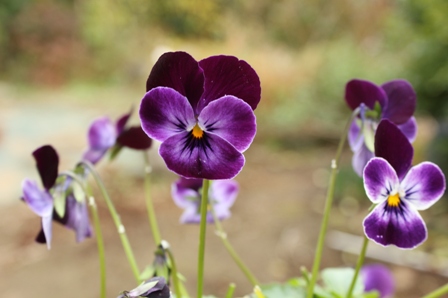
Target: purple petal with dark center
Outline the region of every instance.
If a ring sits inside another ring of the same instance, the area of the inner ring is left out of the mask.
[[[183,52],[170,52],[162,55],[154,65],[148,78],[146,85],[146,91],[149,91],[154,88],[159,87],[168,87],[175,90],[187,98],[194,110],[196,109],[198,102],[204,90],[204,74],[197,61],[187,53]]]
[[[204,86],[204,92],[200,100],[197,110],[199,112],[212,101],[227,95],[232,95],[241,99],[250,105],[253,110],[257,107],[261,97],[261,88],[259,78],[254,69],[245,61],[232,56],[221,56],[212,56],[202,60],[198,63],[204,72],[205,79]]]
[[[406,137],[411,143],[414,142],[417,134],[417,125],[415,117],[412,116],[411,118],[404,123],[396,126],[398,126],[398,127]]]
[[[388,102],[382,113],[382,117],[390,120],[396,124],[402,124],[406,122],[409,118],[413,116],[416,106],[416,94],[411,84],[405,80],[399,79],[397,80],[393,80],[385,83],[381,86],[385,91],[388,98]]]
[[[53,147],[49,145],[45,145],[37,149],[32,153],[35,159],[37,168],[43,185],[47,190],[51,188],[54,184],[57,178],[58,172],[59,157],[56,151]]]
[[[345,99],[348,106],[353,110],[360,106],[361,103],[364,103],[369,109],[373,109],[375,105],[375,101],[379,103],[381,107],[386,106],[387,102],[387,96],[384,90],[370,81],[355,79],[350,81],[346,84],[345,93]]]
[[[398,207],[394,207],[388,206],[386,201],[376,206],[372,212],[366,217],[363,223],[366,236],[370,239],[383,246],[391,245],[395,245],[400,248],[407,249],[412,249],[424,242],[427,237],[427,232],[426,225],[416,209],[409,203],[402,199]]]
[[[76,200],[72,195],[68,195],[66,203],[66,210],[67,218],[66,227],[71,229],[75,231],[76,235],[76,242],[82,242],[86,238],[92,236],[92,229],[90,223],[87,207],[86,203],[81,203]]]
[[[205,133],[201,139],[194,138],[191,132],[184,132],[173,136],[162,143],[159,152],[169,169],[179,175],[188,178],[198,178],[214,180],[217,179],[230,179],[236,176],[241,170],[245,162],[244,156],[228,142],[217,136]]]
[[[402,182],[401,185],[406,194],[405,197],[407,201],[411,202],[413,206],[415,206],[417,210],[425,210],[431,206],[441,198],[445,190],[445,176],[438,166],[430,162],[423,162],[411,168]]]
[[[355,151],[353,156],[352,159],[352,166],[355,172],[361,177],[362,177],[364,169],[367,163],[374,157],[374,153],[369,150],[363,142],[360,147],[357,151]]]
[[[393,296],[395,289],[394,277],[391,272],[386,266],[379,264],[370,264],[362,266],[360,273],[364,284],[364,288],[365,292],[376,291],[380,294],[380,298],[389,298]]]
[[[359,126],[358,125],[356,120],[355,120],[351,123],[348,135],[348,139],[349,145],[352,151],[355,152],[359,150],[361,145],[364,143],[364,139],[362,133],[361,135],[361,130]]]
[[[53,211],[53,199],[49,193],[45,190],[42,190],[38,187],[36,182],[31,180],[25,179],[22,183],[23,199],[27,204],[35,213],[41,217],[51,216]]]
[[[394,169],[392,167],[387,161],[381,158],[374,158],[369,161],[364,170],[363,176],[364,186],[367,196],[375,205],[387,199],[391,192],[398,191],[399,181]]]
[[[121,133],[118,137],[116,141],[119,145],[130,148],[136,150],[146,150],[151,147],[152,141],[145,133],[140,126],[132,126]]]
[[[196,123],[194,112],[187,98],[175,90],[170,88],[162,87],[157,87],[146,93],[142,100],[139,113],[141,121],[142,128],[149,137],[162,142],[176,134],[192,129]]]
[[[128,113],[121,116],[116,122],[116,128],[117,134],[121,134],[123,131],[130,117],[133,112],[134,109],[132,107]]]
[[[227,141],[235,147],[238,151],[243,152],[251,145],[256,133],[256,121],[255,116],[250,106],[240,99],[233,96],[225,96],[212,102],[204,108],[198,118],[199,125],[208,133],[216,135]]]
[[[412,146],[406,137],[397,126],[387,119],[383,119],[378,126],[375,136],[375,156],[384,158],[395,170],[399,179],[402,180],[409,169],[411,167],[413,155],[413,148]]]

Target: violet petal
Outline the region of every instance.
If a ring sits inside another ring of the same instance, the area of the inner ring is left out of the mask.
[[[49,249],[51,248],[52,232],[52,217],[53,216],[50,215],[42,217],[42,228],[44,233],[47,246],[48,250]]]
[[[358,175],[358,176],[362,177],[364,169],[367,163],[374,157],[374,153],[369,150],[363,142],[360,147],[357,151],[354,152],[352,159],[352,166],[354,170]]]
[[[385,266],[380,264],[369,264],[363,266],[360,271],[362,279],[364,284],[364,288],[365,292],[376,291],[380,294],[380,298],[389,298],[393,296],[395,289],[394,279],[392,274],[389,269]]]
[[[81,203],[76,200],[71,194],[67,198],[66,206],[67,220],[65,226],[75,231],[76,235],[76,242],[82,242],[86,238],[92,236],[92,229],[90,223],[86,202]]]
[[[361,103],[363,103],[370,109],[374,109],[375,105],[375,102],[379,102],[380,106],[382,107],[386,106],[387,102],[387,96],[384,90],[375,84],[369,81],[356,79],[350,81],[346,84],[345,93],[345,99],[348,106],[353,110],[360,106]]]
[[[118,137],[116,141],[119,145],[130,148],[136,150],[146,150],[151,147],[152,141],[145,133],[140,126],[133,126],[128,128],[121,133]]]
[[[414,114],[416,106],[416,94],[411,84],[405,80],[400,79],[394,80],[384,83],[381,87],[385,90],[388,98],[388,102],[382,113],[382,117],[390,120],[396,124],[402,124],[408,120]]]
[[[53,211],[53,199],[49,193],[45,190],[42,190],[38,187],[36,182],[28,179],[25,179],[22,183],[23,199],[27,204],[35,213],[41,217],[51,216]]]
[[[381,158],[372,158],[367,164],[364,170],[363,176],[364,186],[367,195],[370,200],[375,204],[380,203],[388,198],[389,194],[398,190],[396,189],[399,185],[399,181],[394,169],[392,167],[387,161]]]
[[[411,143],[414,142],[417,134],[417,125],[416,120],[414,116],[412,116],[412,117],[402,124],[397,125],[398,127],[406,137]]]
[[[202,184],[202,179],[188,179],[181,177],[178,181],[174,182],[171,187],[171,194],[176,205],[181,208],[187,208],[192,205],[195,204],[194,201],[199,201],[200,199],[200,195],[198,192],[199,189],[195,189],[183,186],[182,184],[182,180],[197,180],[201,181],[201,186]]]
[[[445,190],[445,176],[438,166],[430,162],[423,162],[411,168],[402,182],[401,185],[406,194],[405,199],[413,204],[417,210],[425,210],[431,206],[441,198]]]
[[[356,119],[351,124],[349,129],[348,136],[348,142],[350,147],[353,152],[355,152],[360,149],[360,146],[364,143],[364,139],[359,126]]]
[[[53,147],[49,145],[45,145],[37,149],[32,153],[35,159],[37,168],[43,185],[47,190],[51,188],[54,184],[57,178],[58,172],[59,157],[56,151]]]

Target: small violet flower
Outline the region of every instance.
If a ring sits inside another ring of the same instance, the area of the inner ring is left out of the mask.
[[[130,291],[125,291],[116,298],[136,298],[140,297],[157,298],[169,298],[171,297],[169,288],[166,283],[165,279],[162,277],[155,277],[146,281],[136,288]]]
[[[200,223],[200,211],[202,188],[202,179],[187,179],[180,176],[180,179],[172,184],[171,190],[172,196],[176,205],[185,210],[180,219],[180,223]],[[238,193],[238,185],[236,181],[232,180],[215,180],[217,181],[212,181],[209,190],[209,202],[213,205],[213,209],[218,219],[223,220],[229,218],[231,215],[229,208],[233,205]],[[207,212],[207,223],[213,223],[214,221],[211,212]]]
[[[105,155],[108,150],[114,146],[119,150],[123,147],[127,147],[136,150],[145,150],[150,148],[152,141],[143,131],[140,126],[125,127],[132,113],[132,109],[130,112],[122,116],[114,123],[107,117],[101,117],[93,121],[89,129],[88,136],[88,140],[89,148],[83,153],[83,159],[95,164]]]
[[[260,82],[256,73],[248,63],[231,56],[212,56],[198,62],[185,52],[171,52],[162,55],[152,69],[147,82],[147,92],[141,101],[140,114],[142,127],[148,136],[161,142],[159,152],[169,169],[181,176],[188,178],[219,179],[231,179],[240,172],[245,162],[243,153],[253,141],[256,131],[256,119],[253,111],[260,100],[261,92]]]
[[[368,197],[376,206],[363,222],[365,235],[370,239],[384,246],[395,245],[400,248],[409,249],[416,247],[427,239],[427,230],[424,222],[417,210],[425,210],[438,201],[445,191],[445,179],[444,175],[438,166],[429,162],[424,162],[412,167],[413,149],[407,138],[397,126],[388,120],[382,120],[378,126],[375,136],[375,157],[368,162],[363,172],[364,186]]]
[[[414,141],[416,135],[417,127],[415,119],[413,116],[416,104],[416,94],[409,82],[399,79],[387,82],[380,86],[365,80],[354,79],[347,83],[345,91],[345,99],[348,106],[353,110],[360,107],[360,118],[355,119],[352,123],[348,135],[348,139],[350,147],[354,153],[352,160],[352,164],[356,173],[361,177],[364,168],[367,163],[374,155],[374,135],[378,124],[381,119],[387,119],[396,124],[405,135],[410,142]]]
[[[389,269],[385,266],[380,264],[370,264],[364,265],[361,269],[360,274],[362,278],[364,285],[364,292],[377,291],[379,294],[379,298],[389,298],[393,296],[395,289],[395,285],[393,276]]]
[[[53,147],[48,144],[37,149],[33,153],[39,174],[45,190],[41,190],[35,181],[25,179],[22,184],[23,195],[23,199],[34,212],[42,218],[42,229],[36,239],[37,242],[43,243],[47,243],[48,248],[50,248],[52,233],[52,219],[75,231],[77,240],[79,242],[92,235],[87,209],[85,202],[78,202],[70,193],[67,198],[64,217],[62,218],[55,212],[54,207],[53,192],[58,191],[65,192],[69,186],[69,182],[62,185],[55,184],[58,176],[58,170],[59,158],[57,153]]]

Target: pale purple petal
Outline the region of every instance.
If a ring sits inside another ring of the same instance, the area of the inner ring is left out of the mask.
[[[350,147],[353,152],[355,152],[359,150],[361,145],[364,143],[364,139],[362,133],[361,134],[361,129],[357,122],[359,121],[355,120],[351,123],[348,135],[348,142]]]
[[[364,186],[366,193],[368,197],[374,204],[378,204],[387,199],[390,193],[398,191],[399,181],[394,169],[392,167],[387,161],[381,158],[374,158],[369,161],[364,170],[363,176]]]
[[[256,121],[255,116],[250,106],[240,99],[233,96],[225,96],[212,102],[204,108],[198,118],[199,127],[203,127],[206,132],[216,135],[227,141],[235,147],[238,151],[243,152],[251,145],[256,133]]]
[[[370,81],[355,79],[350,81],[346,84],[345,93],[345,99],[348,106],[353,110],[354,110],[358,107],[363,103],[370,109],[374,109],[376,101],[383,107],[387,104],[387,96],[384,90]]]
[[[241,99],[250,105],[253,110],[257,107],[261,97],[261,90],[259,78],[254,69],[245,61],[232,56],[221,56],[212,56],[202,60],[198,63],[204,72],[205,79],[204,84],[204,92],[199,103],[197,111],[199,112],[212,101],[227,95],[232,95]]]
[[[84,161],[88,161],[93,164],[95,164],[101,160],[108,150],[109,149],[100,149],[98,150],[92,149],[91,148],[89,149],[83,153],[83,157],[82,158]]]
[[[224,208],[229,209],[234,203],[238,194],[239,188],[238,183],[234,180],[216,180],[211,183],[210,190],[210,198],[214,201],[215,205],[215,212],[219,208]]]
[[[398,207],[394,207],[388,206],[386,201],[376,206],[372,212],[366,217],[363,223],[366,236],[373,241],[383,246],[394,245],[403,249],[412,249],[424,242],[427,237],[427,232],[426,225],[416,209],[409,203],[402,199]]]
[[[380,294],[380,298],[389,298],[393,296],[395,289],[394,277],[391,272],[386,266],[379,264],[370,264],[362,266],[360,273],[364,284],[364,288],[365,292],[376,291]]]
[[[81,203],[76,200],[72,195],[67,197],[66,205],[67,221],[65,224],[67,227],[75,231],[76,235],[76,242],[82,242],[86,238],[92,236],[92,229],[90,223],[86,202]]]
[[[88,135],[88,139],[89,147],[93,149],[108,149],[114,145],[117,134],[116,128],[112,121],[107,117],[102,117],[93,121],[89,129]]]
[[[393,80],[385,83],[381,86],[385,91],[388,97],[388,101],[382,113],[382,117],[390,120],[396,124],[402,124],[406,122],[414,113],[416,106],[416,94],[411,84],[405,80],[399,79],[397,80]]]
[[[369,161],[374,157],[374,153],[369,150],[364,143],[362,143],[359,149],[355,152],[354,153],[352,159],[352,166],[355,172],[361,177],[362,177],[364,169],[364,168],[368,162]]]
[[[32,153],[35,160],[38,171],[44,187],[48,190],[53,186],[57,178],[58,172],[59,157],[56,151],[53,147],[49,145],[45,145],[37,149]]]
[[[149,137],[162,142],[176,134],[192,129],[196,123],[193,109],[185,96],[173,89],[164,87],[158,87],[152,89],[146,93],[142,100],[139,112],[142,126],[142,128]]]
[[[200,202],[195,202],[190,205],[191,206],[186,207],[180,218],[180,223],[185,224],[199,224],[201,220],[201,217],[199,209],[200,209]],[[211,222],[208,219],[207,222]],[[207,220],[208,218],[210,216],[207,216]]]
[[[411,118],[404,123],[396,126],[398,126],[398,127],[401,131],[411,143],[414,142],[417,134],[417,124],[416,120],[414,116],[411,117]]]
[[[200,178],[213,180],[218,179],[230,179],[236,176],[241,170],[245,162],[244,156],[228,142],[215,135],[205,133],[201,139],[197,139],[192,136],[191,132],[185,132],[174,135],[162,143],[159,152],[169,169],[181,176],[188,178]]]
[[[52,232],[52,216],[50,213],[50,215],[42,217],[42,221],[41,219],[42,225],[42,229],[45,236],[47,247],[49,249],[51,248]]]
[[[417,210],[425,210],[431,206],[441,198],[445,190],[445,176],[438,166],[430,162],[423,162],[411,168],[403,180],[401,184],[402,187],[405,192],[405,199],[410,202],[415,206]]]
[[[23,199],[27,204],[35,213],[41,217],[47,217],[52,215],[53,209],[53,199],[49,193],[45,190],[42,190],[38,187],[36,182],[28,179],[25,179],[22,183]]]
[[[176,205],[181,208],[186,208],[192,206],[193,204],[196,205],[195,201],[199,201],[200,199],[200,194],[198,193],[198,189],[194,189],[187,187],[186,188],[183,184],[183,180],[197,180],[201,181],[201,186],[202,184],[202,179],[188,179],[181,177],[178,181],[174,182],[171,187],[171,194]]]

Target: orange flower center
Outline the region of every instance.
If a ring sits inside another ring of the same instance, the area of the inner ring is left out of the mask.
[[[387,202],[388,206],[395,207],[397,207],[398,206],[400,202],[400,198],[398,193],[397,193],[393,195],[388,196]]]
[[[192,134],[194,137],[199,139],[203,137],[204,131],[200,128],[198,124],[197,124],[193,127]]]

